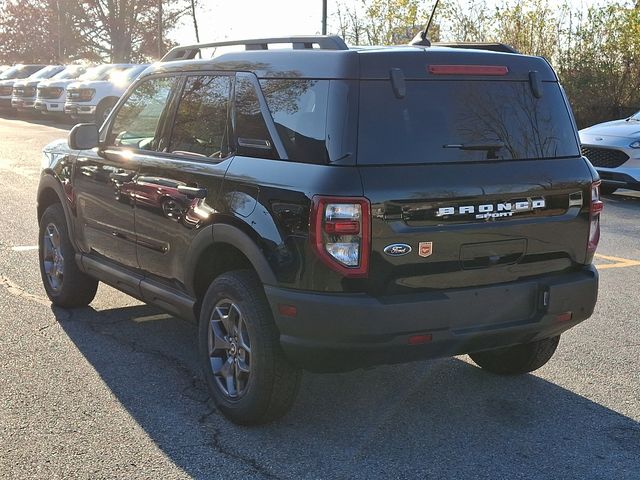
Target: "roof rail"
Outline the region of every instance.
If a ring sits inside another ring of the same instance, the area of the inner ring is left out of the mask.
[[[434,46],[439,46],[453,48],[475,49],[482,50],[486,50],[498,52],[509,53],[521,53],[511,46],[506,44],[495,42],[437,42],[432,44]]]
[[[202,49],[241,45],[247,50],[268,50],[269,44],[281,44],[288,43],[292,44],[293,49],[313,49],[313,45],[318,45],[320,49],[327,50],[348,50],[348,47],[342,38],[335,36],[312,35],[314,36],[300,36],[268,38],[202,43],[174,47],[160,60],[164,62],[178,60],[186,60],[195,58]]]

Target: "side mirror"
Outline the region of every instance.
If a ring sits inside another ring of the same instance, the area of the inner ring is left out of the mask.
[[[99,143],[99,136],[98,127],[96,124],[88,123],[76,124],[69,133],[68,140],[69,147],[73,150],[86,150],[98,147]]]

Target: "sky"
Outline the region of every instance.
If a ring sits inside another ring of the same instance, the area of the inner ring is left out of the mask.
[[[322,26],[322,0],[201,0],[196,15],[198,22],[201,42],[281,36],[320,34]],[[186,17],[180,26],[169,35],[171,39],[181,44],[194,43],[196,41],[191,17]],[[332,15],[336,12],[338,0],[328,0],[329,33],[332,26],[337,24]],[[585,5],[609,3],[612,0],[575,0],[575,3]],[[497,6],[507,2],[499,0],[488,0],[488,4]],[[425,6],[430,10],[435,0],[425,0]],[[360,0],[347,0],[343,2],[355,4]],[[551,4],[563,2],[561,0],[550,0]]]
[[[201,42],[279,36],[319,34],[322,27],[322,0],[200,0],[200,5],[196,12]],[[195,36],[192,22],[190,16],[169,36],[179,43],[195,43]],[[336,1],[328,0],[328,12],[334,11]]]

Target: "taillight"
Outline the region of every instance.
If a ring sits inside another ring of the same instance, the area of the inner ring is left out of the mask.
[[[587,249],[587,263],[591,263],[599,242],[600,236],[600,213],[602,212],[604,205],[600,198],[600,188],[601,182],[597,181],[592,184],[591,189],[590,214],[590,221],[588,242]]]
[[[370,246],[370,202],[364,198],[315,196],[313,200],[313,205],[310,220],[310,236],[312,247],[324,263],[334,270],[347,277],[365,277],[368,273]]]

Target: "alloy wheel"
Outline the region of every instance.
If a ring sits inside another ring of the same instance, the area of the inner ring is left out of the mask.
[[[54,292],[59,292],[62,286],[64,271],[64,259],[62,254],[61,241],[61,236],[57,226],[53,223],[49,223],[44,231],[43,238],[43,259],[44,269],[48,283]]]
[[[237,400],[243,396],[246,392],[251,373],[251,344],[246,324],[241,310],[232,300],[224,299],[218,302],[214,308],[209,322],[208,341],[208,348],[210,363],[216,382],[223,393],[231,399]]]

